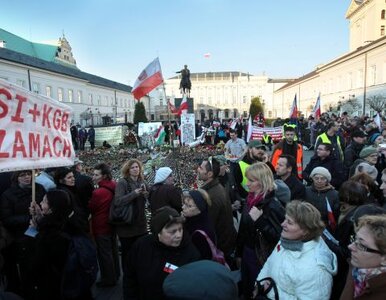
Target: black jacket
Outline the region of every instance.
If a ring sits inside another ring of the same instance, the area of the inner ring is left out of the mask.
[[[61,285],[61,281],[64,267],[67,260],[68,250],[70,239],[63,231],[64,220],[52,214],[47,216],[46,216],[39,222],[38,229],[39,233],[36,237],[36,249],[34,257],[31,261],[31,264],[29,270],[30,299],[45,300],[60,299]]]
[[[169,273],[164,270],[166,263],[170,263],[175,266],[178,267],[200,259],[199,253],[193,245],[187,235],[185,234],[179,247],[169,247],[161,243],[155,235],[151,234],[140,238],[135,242],[130,251],[128,259],[127,272],[124,272],[123,285],[123,292],[124,300],[150,300],[165,299],[162,289],[162,285],[164,280]]]
[[[310,177],[312,170],[316,167],[323,167],[327,169],[330,173],[332,177],[330,184],[336,188],[334,189],[339,189],[342,183],[347,179],[347,175],[346,171],[343,166],[342,162],[338,159],[332,156],[331,155],[323,160],[321,160],[318,156],[314,155],[310,160],[310,161],[306,167],[303,172],[303,179],[307,181],[308,184],[312,184],[312,180]]]
[[[154,215],[157,209],[165,206],[169,206],[173,208],[179,212],[181,212],[182,208],[181,195],[181,190],[173,185],[160,183],[152,186],[149,193],[149,197],[150,207],[152,215]]]
[[[300,200],[304,199],[305,195],[305,185],[293,174],[292,174],[283,182],[289,187],[291,194],[291,200]]]
[[[18,185],[13,185],[4,192],[1,197],[0,202],[0,218],[5,228],[16,238],[23,238],[25,232],[29,226],[30,216],[29,209],[32,199],[32,187],[22,188]],[[45,194],[45,190],[42,185],[36,183],[35,186],[36,188],[35,199],[37,203],[41,202]]]
[[[256,207],[263,210],[263,215],[254,222],[250,216],[247,205],[243,208],[237,240],[236,257],[242,257],[243,248],[247,247],[251,249],[255,249],[256,253],[266,252],[270,252],[279,240],[281,233],[281,224],[284,220],[285,214],[285,210],[279,200],[275,197],[275,193],[271,191]],[[261,240],[257,239],[257,232],[262,233],[264,244],[261,244]]]

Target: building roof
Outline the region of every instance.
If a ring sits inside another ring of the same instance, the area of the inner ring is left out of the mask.
[[[4,60],[15,63],[51,72],[87,81],[88,83],[122,91],[130,93],[132,89],[132,87],[113,81],[91,74],[84,72],[80,71],[79,69],[41,59],[21,53],[4,48],[0,48],[0,60]]]
[[[0,40],[6,42],[7,48],[11,49],[15,51],[29,56],[36,57],[40,59],[53,62],[55,61],[56,53],[58,49],[58,46],[31,42],[13,34],[0,28]]]

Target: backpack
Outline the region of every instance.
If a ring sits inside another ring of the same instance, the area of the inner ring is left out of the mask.
[[[216,247],[216,246],[210,238],[204,231],[200,230],[195,230],[193,233],[193,235],[198,234],[202,235],[205,239],[211,251],[212,257],[212,261],[218,262],[219,263],[225,266],[229,269],[230,269],[225,259],[224,254],[221,250]]]
[[[63,298],[76,298],[88,293],[90,289],[96,280],[98,271],[98,267],[96,247],[90,238],[84,235],[71,236],[67,259],[63,272],[61,292]]]

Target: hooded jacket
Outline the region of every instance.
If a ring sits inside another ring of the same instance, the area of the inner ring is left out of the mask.
[[[301,251],[293,251],[285,249],[279,241],[256,279],[260,280],[266,277],[272,277],[277,285],[280,299],[292,300],[299,299],[308,299],[329,300],[332,287],[333,277],[337,271],[337,260],[335,255],[320,237],[319,239],[309,241],[304,243]]]

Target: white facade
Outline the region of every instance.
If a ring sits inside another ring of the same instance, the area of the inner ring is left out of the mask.
[[[245,73],[237,72],[213,72],[208,73],[191,73],[191,77],[192,88],[189,96],[194,99],[194,108],[196,119],[211,118],[216,117],[221,118],[232,118],[242,116],[248,116],[250,104],[250,100],[255,97],[260,97],[263,105],[266,117],[271,118],[276,116],[273,114],[275,104],[273,100],[273,92],[287,83],[290,80],[274,80],[270,79],[266,76],[256,76]],[[180,82],[180,76],[176,76],[165,81],[166,94],[168,98],[182,98],[179,88]]]
[[[350,21],[350,51],[353,51],[360,47],[365,45],[385,36],[386,16],[386,2],[383,0],[362,0],[358,1],[353,0],[350,5],[345,17]]]
[[[43,94],[57,100],[67,104],[73,108],[73,114],[72,119],[82,125],[102,125],[102,117],[108,116],[112,118],[113,122],[124,122],[126,113],[128,123],[132,122],[134,114],[134,99],[131,93],[129,93],[101,86],[89,84],[87,81],[64,75],[30,67],[28,68],[22,64],[15,63],[0,59],[0,78],[29,89],[29,85],[28,70],[29,70],[31,85],[31,90],[37,93]],[[81,117],[82,112],[84,117]]]
[[[311,113],[320,92],[321,98],[321,108],[322,112],[333,110],[347,111],[358,116],[364,113],[370,115],[374,113],[368,105],[367,100],[370,96],[381,95],[386,96],[386,36],[380,38],[375,35],[381,25],[375,25],[369,21],[376,16],[380,19],[382,10],[386,9],[386,0],[365,0],[358,6],[359,1],[353,0],[348,10],[347,15],[350,20],[350,46],[354,50],[324,65],[320,66],[315,70],[277,90],[274,94],[274,102],[282,104],[274,108],[274,114],[286,118],[293,101],[295,94],[297,94],[298,108],[306,117]],[[362,27],[360,35],[357,27],[353,25],[359,17],[368,25]],[[356,102],[360,106],[354,107],[349,103]]]

